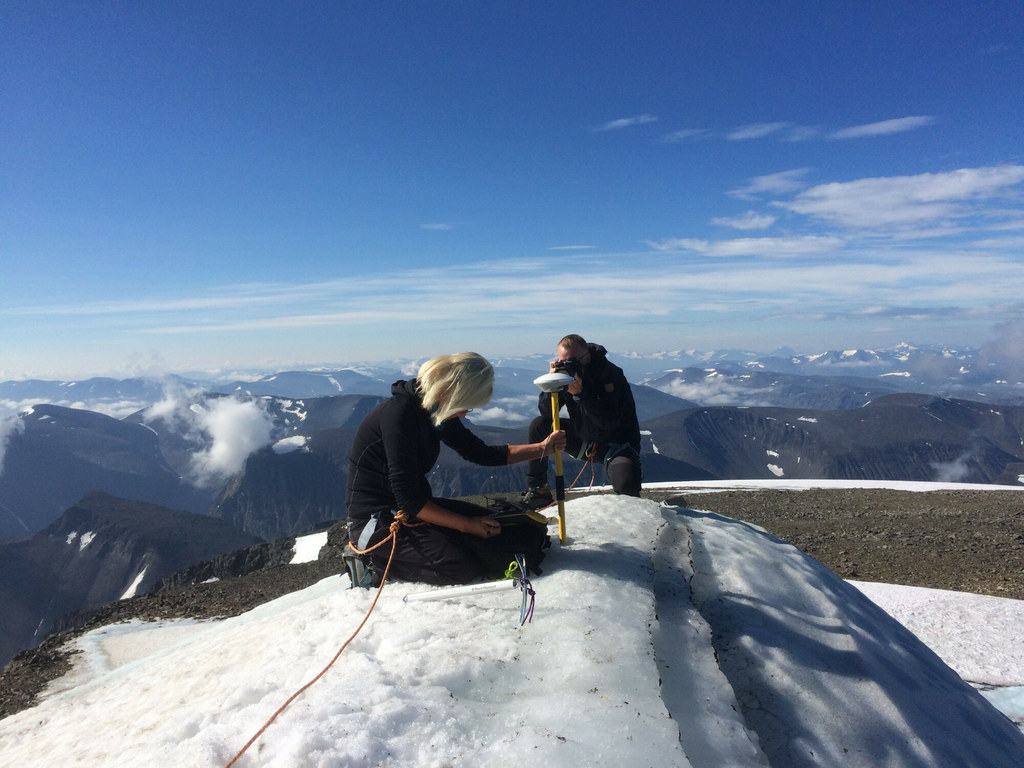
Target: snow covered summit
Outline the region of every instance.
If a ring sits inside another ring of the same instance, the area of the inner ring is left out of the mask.
[[[754,526],[717,515],[620,497],[590,496],[566,504],[569,540],[563,548],[556,543],[534,585],[538,597],[533,622],[519,628],[519,593],[510,591],[444,601],[405,603],[402,596],[429,588],[412,583],[388,584],[367,625],[329,671],[282,713],[236,764],[242,766],[485,766],[535,764],[562,766],[921,766],[1020,766],[1024,760],[1024,735],[919,640],[857,590],[793,547]],[[225,765],[291,694],[322,670],[367,612],[374,593],[348,589],[340,575],[231,619],[194,624],[118,625],[86,634],[79,668],[39,705],[0,722],[0,765]]]

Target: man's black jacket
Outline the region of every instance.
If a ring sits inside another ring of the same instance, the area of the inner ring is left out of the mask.
[[[630,387],[622,370],[607,359],[607,351],[602,345],[589,343],[590,361],[582,370],[583,389],[579,395],[571,395],[565,389],[558,393],[560,404],[565,406],[574,429],[583,443],[627,443],[640,453],[640,433],[635,404]],[[542,415],[550,416],[551,410],[549,393],[540,393],[539,408]]]

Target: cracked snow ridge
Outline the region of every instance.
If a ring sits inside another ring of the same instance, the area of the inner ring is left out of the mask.
[[[701,634],[716,652],[721,689],[736,693],[737,717],[761,751],[762,763],[718,757],[718,764],[809,768],[822,765],[922,768],[935,765],[984,766],[1006,765],[1007,756],[984,718],[988,704],[910,632],[852,586],[795,547],[756,526],[712,513],[665,507],[666,516],[675,515],[674,527],[689,535],[690,588],[689,631]],[[713,675],[694,676],[705,689],[691,695],[719,696]],[[920,706],[924,699],[949,700],[949,710],[941,715]],[[714,764],[694,754],[681,726],[684,749],[695,767]],[[962,731],[976,727],[979,732],[970,737]],[[836,687],[837,675],[845,684]]]
[[[718,665],[717,652],[711,642],[712,630],[694,605],[692,584],[695,574],[692,555],[693,535],[675,508],[663,507],[665,522],[659,530],[653,553],[655,610],[657,619],[652,638],[662,684],[662,693],[666,708],[677,723],[681,744],[693,768],[719,768],[724,765],[741,768],[771,765],[757,745],[758,737],[747,729],[732,687]],[[694,711],[701,711],[701,717],[693,718]],[[720,734],[731,734],[723,739]]]

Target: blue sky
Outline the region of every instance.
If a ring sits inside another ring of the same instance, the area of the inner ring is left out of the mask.
[[[738,347],[763,351],[884,346],[902,341],[979,346],[1019,323],[1024,295],[1024,10],[1020,2],[627,2],[45,3],[6,0],[0,8],[0,379],[275,367],[422,357],[469,348],[493,357],[549,351],[566,332],[579,332],[617,352]]]

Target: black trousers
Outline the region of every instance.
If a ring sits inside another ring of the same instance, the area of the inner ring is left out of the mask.
[[[639,455],[631,445],[623,443],[597,443],[594,461],[603,463],[614,493],[639,497],[642,483],[642,467]],[[528,461],[527,470],[527,483],[529,487],[539,487],[548,485],[548,457]],[[566,453],[578,457],[583,450],[584,446],[570,419],[560,419],[559,427],[566,432]],[[552,432],[552,420],[543,416],[539,416],[530,423],[528,438],[530,443],[540,442]]]
[[[530,550],[525,542],[520,542],[517,537],[538,535],[519,527],[504,526],[501,534],[491,538],[483,539],[434,524],[399,526],[396,549],[388,574],[389,579],[422,582],[442,586],[470,583],[482,579],[499,579],[511,563],[515,552]],[[478,517],[490,514],[488,509],[465,501],[433,497],[433,502],[450,511],[468,517]],[[392,542],[388,543],[370,553],[370,557],[379,574],[383,574],[391,553]],[[381,521],[367,546],[371,546],[387,537],[388,525]],[[357,542],[363,526],[349,528],[350,540]]]

